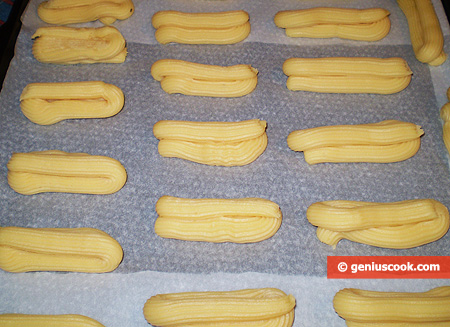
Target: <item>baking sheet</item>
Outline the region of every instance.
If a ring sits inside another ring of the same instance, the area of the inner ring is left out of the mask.
[[[273,23],[273,15],[280,10],[312,7],[318,5],[360,7],[368,5],[359,1],[286,1],[279,3],[268,1],[135,1],[136,13],[129,19],[115,24],[127,40],[128,56],[125,63],[63,66],[38,63],[31,55],[31,36],[37,27],[46,25],[37,18],[36,9],[40,1],[32,0],[25,12],[15,54],[0,94],[0,204],[0,224],[30,227],[90,227],[102,229],[118,240],[124,250],[124,260],[115,272],[99,275],[44,273],[12,274],[0,271],[0,312],[9,312],[15,308],[26,312],[69,309],[55,307],[55,298],[50,299],[45,289],[49,287],[55,290],[81,284],[85,286],[78,293],[85,307],[96,316],[106,314],[99,285],[91,290],[89,284],[104,285],[111,296],[125,294],[121,287],[138,288],[146,280],[145,292],[148,297],[171,285],[172,291],[202,287],[213,291],[219,278],[220,287],[234,289],[254,285],[254,273],[270,287],[284,280],[281,288],[287,292],[300,294],[311,285],[326,289],[333,284],[333,292],[342,285],[365,285],[361,282],[326,280],[326,258],[330,255],[444,255],[450,252],[449,234],[436,242],[409,250],[389,250],[341,240],[335,251],[317,240],[314,227],[307,222],[305,213],[308,206],[317,201],[339,199],[386,202],[417,198],[434,198],[450,208],[448,155],[442,141],[442,124],[438,111],[446,101],[445,92],[450,83],[449,63],[433,68],[417,62],[411,49],[406,20],[394,1],[373,1],[369,5],[383,7],[391,11],[392,31],[383,41],[373,43],[328,39],[289,39]],[[253,244],[215,244],[163,239],[154,234],[155,204],[161,195],[198,198],[263,197],[278,203],[283,211],[283,222],[279,231],[269,240]],[[425,131],[419,153],[404,162],[389,164],[354,163],[307,165],[302,154],[291,151],[286,144],[287,135],[293,130],[325,125],[370,123],[388,119],[397,119],[417,123]],[[128,180],[124,188],[115,194],[104,196],[48,193],[26,196],[15,193],[7,184],[6,164],[13,152],[28,152],[49,149],[104,155],[119,159],[128,171]],[[237,121],[258,118],[268,121],[268,148],[256,161],[244,167],[211,167],[173,158],[162,158],[157,151],[158,142],[152,133],[153,124],[162,119],[174,119],[204,121]],[[393,95],[355,94],[323,94],[288,91],[285,85],[287,77],[282,72],[282,63],[289,57],[322,57],[347,56],[404,57],[414,74],[408,89]],[[124,109],[113,118],[65,121],[49,126],[39,126],[27,120],[20,111],[19,98],[23,88],[30,82],[57,82],[100,80],[120,86],[126,97]],[[231,99],[167,95],[150,75],[151,64],[161,58],[172,58],[217,65],[250,64],[259,70],[258,85],[254,92],[244,97]],[[155,42],[151,25],[151,14],[164,9],[191,11],[247,10],[251,16],[252,33],[243,43],[226,46],[202,45],[160,45]],[[328,325],[344,326],[328,306],[314,306],[315,301],[325,301],[325,297],[315,292],[307,320],[296,319],[295,326],[312,325],[314,315],[326,317]],[[114,300],[120,313],[113,319],[105,318],[109,326],[146,324],[129,307]],[[410,282],[406,281],[386,282],[379,284],[415,290],[441,281]],[[449,29],[440,3],[436,0],[435,5],[442,23],[448,54]],[[37,296],[28,297],[29,285],[34,285]],[[298,304],[297,311],[305,305],[301,296]],[[100,26],[97,22],[76,26]],[[98,306],[89,305],[90,301],[99,302]]]

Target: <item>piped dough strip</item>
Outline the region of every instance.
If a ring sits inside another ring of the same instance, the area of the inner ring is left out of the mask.
[[[405,59],[399,58],[343,57],[327,57],[325,58],[290,58],[285,61],[283,65],[283,72],[288,76],[287,83],[287,88],[293,91],[304,91],[328,93],[362,93],[391,94],[399,92],[406,88],[411,81],[412,73]]]
[[[305,160],[309,165],[326,162],[366,162],[385,163],[402,161],[411,157],[416,154],[420,147],[420,138],[423,134],[421,127],[412,123],[405,122],[394,120],[389,120],[380,122],[368,124],[324,126],[301,130],[294,131],[289,134],[287,141],[289,148],[294,151],[303,151]]]
[[[107,26],[96,28],[75,28],[63,26],[52,26],[50,27],[42,27],[37,30],[32,37],[34,41],[32,51],[35,58],[42,63],[65,64],[71,64],[108,63],[121,63],[125,61],[127,55],[126,42],[121,33],[115,27]]]
[[[447,96],[448,102],[441,108],[440,113],[441,118],[444,122],[443,127],[443,140],[448,152],[450,153],[450,88],[448,88],[447,91]]]
[[[174,121],[160,121],[155,124],[153,130],[154,135],[159,141],[158,150],[161,156],[166,157],[174,157],[208,165],[223,166],[240,166],[248,164],[257,159],[264,151],[267,145],[266,122],[256,119],[238,122],[196,122]]]
[[[98,20],[107,25],[114,23],[117,19],[124,20],[130,17],[134,12],[134,5],[132,0],[49,0],[41,3],[38,7],[37,14],[45,23],[60,25],[89,22]]]
[[[241,10],[235,11],[206,13],[187,13],[176,11],[158,11],[152,18],[152,24],[155,29],[155,37],[158,42],[162,44],[167,44],[172,42],[186,44],[232,44],[240,42],[247,38],[251,30],[248,13]]]
[[[116,114],[123,108],[124,102],[124,95],[121,89],[114,85],[105,83],[101,81],[88,81],[84,82],[48,83],[32,83],[27,85],[22,92],[20,99],[20,103],[21,109],[24,115],[33,122],[42,125],[50,125],[66,119],[97,118],[101,118],[110,117]]]
[[[6,271],[13,272],[46,271],[62,271],[96,273],[109,272],[117,268],[123,257],[123,252],[119,243],[109,235],[101,230],[90,228],[33,228],[11,227],[0,227],[0,268]]]
[[[206,325],[223,326],[273,326],[292,326],[295,304],[295,298],[291,295],[287,295],[280,290],[272,288],[262,288],[217,292],[191,292],[160,294],[151,297],[145,304],[143,310],[146,321],[154,326],[181,326],[198,327]]]
[[[307,219],[313,225],[318,227],[317,234],[320,241],[335,248],[338,242],[342,239],[384,248],[402,249],[415,247],[435,241],[445,235],[449,228],[449,214],[447,208],[438,201],[431,199],[419,199],[388,203],[383,203],[337,200],[313,203],[307,210]]]
[[[249,65],[220,66],[195,63],[180,60],[170,59],[162,59],[155,62],[151,68],[151,75],[156,81],[160,81],[162,89],[169,94],[178,93],[187,95],[217,97],[238,97],[246,95],[250,93],[256,88],[258,71]]]
[[[336,293],[333,300],[333,305],[337,314],[346,320],[347,326],[359,327],[360,326],[368,326],[379,327],[384,326],[388,327],[415,326],[447,326],[450,322],[450,286],[441,286],[425,292],[382,292],[348,288],[343,289]]]
[[[420,62],[427,63],[433,66],[437,66],[443,64],[447,58],[447,54],[443,51],[444,40],[441,27],[432,3],[430,0],[396,0],[399,6],[403,12],[407,20],[409,28],[411,43],[416,57]]]
[[[344,39],[363,41],[378,41],[385,37],[390,31],[390,25],[389,12],[381,8],[359,9],[348,8],[318,7],[308,9],[281,11],[276,14],[274,18],[274,22],[278,27],[285,28],[286,35],[290,37],[327,38],[338,37]]]
[[[157,235],[166,238],[173,238],[182,240],[211,242],[218,243],[225,242],[244,243],[259,242],[269,238],[275,234],[281,225],[282,219],[282,214],[278,205],[271,201],[258,198],[226,199],[192,199],[163,196],[156,202],[156,210],[158,217],[155,223],[155,231]]]
[[[104,156],[93,155],[82,153],[71,153],[55,150],[24,153],[13,153],[7,165],[8,171],[8,182],[12,189],[21,194],[28,195],[45,192],[59,192],[74,193],[97,194],[110,194],[119,191],[124,185],[127,179],[127,174],[125,169],[120,162],[115,159]]]
[[[0,325],[6,327],[104,327],[104,325],[89,317],[77,314],[46,315],[30,314],[4,313],[6,314],[0,314]]]

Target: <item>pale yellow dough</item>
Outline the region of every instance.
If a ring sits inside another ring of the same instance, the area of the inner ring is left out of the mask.
[[[412,73],[405,59],[399,58],[345,57],[326,57],[324,58],[291,58],[286,60],[283,65],[283,72],[288,76],[287,83],[287,88],[294,91],[304,91],[328,93],[362,93],[391,94],[399,92],[406,88],[410,84]]]
[[[246,95],[250,93],[256,88],[258,71],[249,65],[220,66],[195,63],[180,60],[168,59],[162,59],[155,62],[151,68],[151,75],[155,80],[160,81],[162,89],[169,94],[178,93],[187,95],[217,97],[238,97]]]
[[[234,291],[214,292],[192,292],[161,294],[152,297],[145,303],[143,311],[147,321],[154,326],[178,326],[199,327],[203,326],[234,327],[256,326],[269,327],[287,327],[292,326],[294,317],[295,299],[292,295],[287,295],[279,289],[269,288],[247,289]]]
[[[390,24],[389,13],[387,10],[380,8],[360,9],[327,7],[317,7],[306,9],[281,11],[276,14],[274,18],[274,22],[278,27],[285,28],[286,35],[292,37],[325,38],[331,38],[336,37],[344,39],[363,41],[378,41],[385,37],[390,31]]]
[[[20,98],[20,104],[23,114],[34,123],[42,125],[50,125],[66,119],[95,118],[103,118],[112,116],[116,114],[123,108],[124,102],[124,95],[121,89],[114,85],[105,83],[101,81],[88,81],[86,82],[46,83],[32,83],[27,85],[24,89]]]
[[[125,169],[120,162],[115,159],[104,156],[93,155],[82,153],[70,153],[57,150],[49,150],[47,151],[41,151],[25,153],[13,153],[7,165],[8,171],[8,182],[12,189],[21,194],[30,195],[38,193],[48,192],[84,193],[89,194],[110,194],[119,191],[124,185],[127,179],[127,174]]]
[[[108,63],[121,63],[125,61],[127,55],[126,42],[119,30],[111,26],[107,26],[96,28],[77,28],[62,26],[53,26],[49,27],[41,27],[33,34],[32,38],[34,42],[32,49],[33,54],[36,59],[42,63],[65,64],[71,64]]]
[[[370,124],[324,126],[294,131],[289,134],[287,141],[289,148],[295,151],[303,151],[305,160],[309,165],[326,162],[365,162],[386,163],[402,161],[411,157],[419,150],[420,144],[420,138],[423,134],[421,127],[412,123],[393,120],[389,120]]]
[[[109,235],[101,230],[90,228],[33,228],[11,227],[0,227],[0,268],[6,271],[13,272],[46,271],[62,271],[96,273],[109,272],[117,268],[123,257],[123,252],[119,243]]]
[[[114,23],[117,19],[122,20],[129,18],[134,12],[134,5],[132,0],[49,0],[41,3],[38,8],[38,16],[45,22],[52,24],[63,25],[68,24],[88,22],[98,20],[107,25]]]
[[[213,242],[217,243],[224,242],[244,243],[259,242],[269,238],[277,232],[282,222],[282,214],[278,205],[271,201],[258,198],[226,199],[191,199],[162,196],[156,204],[156,210],[158,217],[155,223],[155,231],[157,235],[166,238],[173,238],[183,240]]]
[[[347,326],[352,327],[414,327],[449,326],[450,322],[450,286],[441,286],[425,292],[385,292],[373,291],[350,288],[346,288],[337,292],[333,300],[334,309],[339,316],[346,320]]]
[[[415,247],[435,241],[439,239],[446,234],[449,228],[449,213],[447,208],[438,201],[431,199],[418,199],[387,203],[364,202],[339,200],[313,203],[307,210],[307,219],[313,225],[318,227],[317,234],[320,241],[335,248],[340,239],[345,239],[374,246],[386,248],[402,249]]]
[[[450,153],[450,88],[448,88],[447,93],[448,102],[442,107],[440,111],[440,115],[441,117],[444,122],[443,129],[443,140],[448,152]]]
[[[199,122],[177,121],[160,121],[155,124],[153,128],[154,135],[159,141],[158,150],[161,156],[166,157],[176,157],[207,165],[222,166],[240,166],[249,164],[258,158],[265,150],[267,145],[266,122],[256,119],[238,122]]]
[[[432,3],[431,0],[396,0],[399,6],[405,15],[408,22],[411,42],[416,57],[420,62],[427,63],[433,66],[437,66],[443,64],[447,58],[447,54],[443,51],[444,40],[441,27]]]
[[[152,18],[152,24],[155,29],[155,37],[158,42],[162,44],[174,43],[193,44],[232,44],[240,42],[247,38],[251,29],[248,13],[241,10],[222,12],[200,13],[188,13],[170,10],[171,11],[158,11]]]

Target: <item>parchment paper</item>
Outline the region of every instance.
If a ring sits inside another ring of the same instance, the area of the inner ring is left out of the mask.
[[[323,325],[344,326],[344,322],[335,314],[329,301],[340,286],[375,286],[374,282],[326,280],[326,257],[333,255],[449,255],[449,234],[436,242],[408,250],[390,250],[344,241],[334,250],[318,241],[314,227],[307,222],[305,215],[307,207],[314,202],[340,199],[385,202],[419,198],[434,198],[450,208],[448,155],[442,140],[442,125],[438,110],[447,101],[445,92],[450,84],[449,63],[433,68],[418,62],[411,48],[406,20],[394,1],[374,1],[370,5],[384,7],[391,12],[392,30],[386,38],[376,43],[348,41],[336,39],[290,39],[273,24],[273,16],[279,10],[311,7],[320,5],[358,7],[369,5],[359,1],[286,1],[279,3],[268,1],[155,1],[135,0],[136,12],[130,19],[114,24],[127,39],[128,55],[125,63],[63,66],[39,63],[31,55],[31,36],[37,27],[46,25],[36,16],[37,1],[32,0],[25,13],[15,53],[0,96],[0,226],[49,227],[91,227],[103,230],[115,238],[124,248],[124,260],[115,272],[100,275],[46,273],[12,274],[0,271],[0,312],[35,312],[84,311],[108,326],[146,326],[141,313],[143,299],[159,292],[198,289],[212,290],[279,285],[285,292],[295,294],[298,301],[295,326]],[[252,244],[218,244],[162,239],[154,233],[153,226],[156,219],[155,204],[161,195],[198,198],[263,197],[278,203],[283,213],[283,222],[279,231],[269,240]],[[387,119],[395,119],[417,123],[425,132],[419,152],[412,159],[392,164],[355,163],[307,165],[302,153],[290,151],[286,143],[287,135],[293,130],[326,125],[371,123]],[[28,152],[49,149],[104,155],[120,160],[129,175],[125,187],[117,193],[104,196],[48,193],[26,196],[14,192],[8,185],[6,164],[13,152]],[[256,161],[244,167],[212,167],[174,158],[162,158],[157,151],[158,142],[152,133],[153,124],[162,119],[205,121],[237,121],[258,118],[268,121],[268,148]],[[384,57],[399,56],[406,59],[414,74],[411,84],[402,92],[392,95],[358,94],[324,94],[288,91],[281,66],[289,57],[323,57],[327,56],[365,56]],[[20,111],[19,98],[23,88],[30,82],[56,82],[98,80],[118,85],[127,98],[123,110],[113,118],[65,121],[49,126],[39,126],[29,121]],[[259,70],[257,89],[247,96],[231,99],[168,95],[150,75],[150,67],[157,59],[172,58],[217,65],[250,64]],[[252,33],[244,42],[230,46],[158,45],[154,38],[151,17],[156,11],[166,9],[197,11],[247,10],[251,16]],[[414,290],[421,290],[443,281],[417,281],[398,280],[377,282],[376,287]],[[445,35],[448,54],[449,30],[441,4],[435,2]],[[76,26],[101,26],[96,22]]]

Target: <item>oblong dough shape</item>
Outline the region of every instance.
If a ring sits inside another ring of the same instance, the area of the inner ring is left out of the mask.
[[[93,155],[82,153],[71,153],[55,150],[40,151],[25,153],[13,153],[7,165],[8,171],[8,182],[12,189],[19,193],[28,195],[45,192],[59,192],[74,193],[97,194],[110,194],[119,191],[124,185],[127,179],[127,174],[125,169],[119,161],[110,157]]]
[[[440,112],[440,116],[443,121],[444,121],[443,130],[443,140],[448,152],[450,153],[450,88],[448,88],[447,91],[447,98],[449,102],[448,102],[441,108]]]
[[[274,18],[275,23],[278,27],[285,28],[286,35],[292,37],[327,38],[337,37],[345,39],[364,41],[377,41],[385,37],[390,32],[390,25],[389,12],[381,8],[360,9],[346,8],[320,7],[306,9],[281,11],[276,14]]]
[[[285,61],[283,65],[283,71],[288,77],[287,84],[287,88],[294,91],[304,91],[328,93],[362,93],[391,94],[399,92],[406,88],[410,84],[412,73],[407,63],[404,59],[395,57],[393,58],[349,57],[329,57],[325,58],[290,58]]]
[[[328,162],[371,162],[384,163],[395,162],[405,160],[416,154],[420,147],[420,138],[423,134],[421,127],[412,123],[405,122],[394,120],[389,120],[376,123],[355,125],[345,125],[325,126],[295,131],[291,132],[288,137],[287,141],[289,148],[295,151],[304,151],[306,163],[313,164]]]
[[[156,28],[155,35],[156,40],[162,44],[167,44],[172,42],[186,44],[234,44],[242,41],[249,35],[251,28],[248,13],[242,10],[222,12],[202,13],[187,13],[170,10],[157,12],[152,18],[152,25]]]
[[[162,237],[193,241],[246,243],[262,241],[269,238],[275,234],[281,225],[282,219],[282,214],[278,205],[271,201],[258,198],[226,199],[191,199],[162,196],[156,204],[156,210],[158,217],[155,223],[155,233]]]
[[[63,26],[39,27],[32,37],[34,41],[32,51],[35,58],[42,63],[65,64],[70,64],[109,63],[121,63],[125,61],[127,55],[126,42],[121,33],[115,27],[107,26],[96,28],[76,28]]]
[[[416,57],[420,62],[427,63],[433,66],[437,66],[443,64],[447,58],[447,54],[443,51],[444,41],[442,30],[431,0],[398,0],[396,1],[406,17],[408,24],[412,46]]]
[[[160,294],[153,296],[145,303],[143,311],[147,321],[154,326],[168,326],[179,325],[196,327],[206,324],[217,326],[262,326],[287,327],[292,325],[294,316],[295,298],[291,295],[287,295],[280,290],[272,288],[261,288],[219,292],[191,292]]]
[[[210,12],[190,13],[172,10],[168,10],[164,11],[160,11],[154,14],[152,18],[152,25],[156,30],[162,26],[173,25],[182,25],[186,27],[193,28],[227,28],[244,24],[249,21],[249,17],[248,13],[242,10],[238,10],[221,12]]]
[[[46,271],[63,271],[97,273],[109,272],[117,268],[123,257],[123,251],[119,243],[106,233],[100,230],[91,228],[33,228],[11,227],[0,227],[0,268],[6,271],[13,272]]]
[[[159,139],[158,152],[164,157],[175,157],[184,159],[203,164],[219,166],[240,166],[248,164],[254,161],[264,152],[267,145],[266,122],[256,119],[238,122],[196,122],[174,121],[159,121],[154,125],[153,132],[156,138]]]
[[[162,89],[169,94],[178,93],[187,95],[217,97],[238,97],[246,95],[250,93],[256,88],[258,71],[249,65],[220,66],[195,63],[180,60],[168,59],[162,59],[155,62],[151,68],[151,75],[155,80],[160,81]]]
[[[356,242],[386,248],[402,249],[415,247],[438,240],[446,234],[449,228],[449,211],[442,203],[432,199],[419,199],[388,203],[381,203],[337,200],[313,203],[307,210],[307,219],[313,225],[318,227],[317,234],[320,241],[334,247],[342,239],[347,239]]]
[[[39,17],[45,22],[51,24],[63,25],[68,24],[88,22],[98,20],[107,25],[114,23],[117,19],[122,20],[129,18],[134,12],[134,5],[132,0],[49,0],[39,4],[37,12]]]
[[[345,319],[348,326],[393,326],[447,326],[450,322],[450,286],[441,286],[425,292],[384,292],[347,288],[341,290],[334,295],[333,303],[336,313],[340,316]]]
[[[315,8],[311,8],[299,10],[291,10],[281,11],[276,14],[274,18],[274,21],[277,26],[282,28],[297,27],[303,27],[324,24],[352,24],[371,23],[383,19],[389,15],[389,11],[382,8],[375,8],[363,9],[347,8],[325,7],[317,7]]]
[[[121,89],[114,85],[105,83],[101,81],[88,81],[84,82],[48,83],[31,83],[26,86],[23,91],[20,98],[20,103],[21,109],[24,115],[33,122],[42,125],[50,125],[66,119],[97,118],[103,118],[112,116],[116,114],[123,108],[124,102],[124,95]]]

